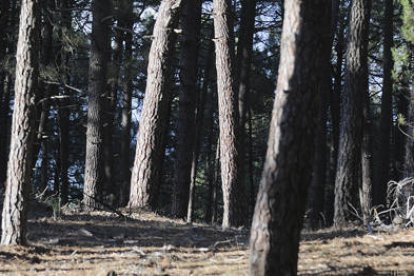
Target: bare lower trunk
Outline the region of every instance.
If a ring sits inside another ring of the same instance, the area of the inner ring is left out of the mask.
[[[92,28],[91,54],[89,64],[89,79],[88,90],[89,96],[87,122],[85,168],[84,190],[83,191],[84,195],[83,202],[86,210],[93,210],[99,206],[95,199],[99,197],[103,187],[104,176],[103,165],[104,167],[103,144],[104,136],[102,126],[103,110],[102,95],[104,95],[106,89],[108,60],[110,48],[109,30],[111,6],[111,0],[94,0],[92,4],[93,21]]]
[[[243,225],[243,219],[241,206],[243,202],[237,198],[241,187],[240,178],[237,133],[238,124],[236,98],[234,78],[235,77],[233,65],[234,55],[234,37],[231,5],[231,1],[227,0],[214,0],[214,24],[215,34],[216,56],[217,80],[219,115],[220,139],[220,156],[223,198],[224,205],[222,226],[225,228],[232,226]]]
[[[363,135],[363,107],[365,94],[368,93],[368,36],[371,0],[362,0],[352,2],[350,21],[350,31],[348,38],[347,60],[345,82],[345,88],[342,95],[341,110],[341,123],[339,147],[336,179],[335,186],[335,204],[334,223],[336,227],[344,227],[352,217],[352,205],[356,209],[357,200],[356,195],[361,183],[361,146]]]
[[[131,186],[130,197],[128,205],[131,208],[156,208],[158,187],[160,186],[160,172],[164,147],[164,142],[165,130],[168,119],[168,107],[170,96],[168,89],[171,65],[171,57],[174,48],[173,41],[174,34],[173,29],[176,24],[181,3],[181,0],[165,0],[161,2],[153,33],[153,40],[149,56],[147,84],[137,139],[137,145],[134,165],[131,178]]]
[[[19,35],[17,46],[16,65],[15,98],[15,102],[13,114],[11,148],[9,157],[6,190],[3,210],[2,223],[2,231],[1,244],[5,245],[26,243],[26,220],[28,193],[30,189],[32,170],[32,159],[33,149],[32,145],[35,133],[34,124],[36,87],[39,70],[39,66],[38,53],[39,49],[38,0],[23,0],[21,4]]]
[[[276,94],[268,143],[268,148],[252,225],[250,241],[250,275],[296,275],[300,235],[306,203],[307,191],[311,182],[314,147],[320,98],[328,92],[318,88],[329,60],[325,50],[329,44],[330,18],[331,12],[330,1],[294,1],[285,1],[285,16],[283,24],[281,56]]]

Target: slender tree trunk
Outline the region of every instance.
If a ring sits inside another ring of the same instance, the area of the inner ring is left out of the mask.
[[[244,197],[247,203],[247,185],[243,180],[252,177],[249,175],[250,171],[248,168],[249,163],[245,162],[246,158],[246,128],[247,114],[249,109],[250,87],[250,78],[252,58],[253,48],[253,39],[255,30],[256,0],[243,0],[241,3],[241,14],[239,36],[237,47],[236,68],[238,109],[239,118],[238,123],[238,148],[240,169],[239,186],[237,193],[239,193],[238,198],[244,201]],[[240,214],[246,216],[248,213]],[[248,219],[243,222],[247,223]]]
[[[325,206],[325,214],[328,226],[332,224],[334,215],[334,209],[335,193],[334,195],[337,164],[338,157],[340,118],[340,107],[342,88],[342,83],[343,79],[342,75],[343,71],[344,51],[344,37],[345,21],[343,12],[340,11],[338,21],[337,42],[335,46],[335,50],[337,58],[334,71],[334,77],[333,93],[330,99],[330,109],[332,121],[332,131],[333,149],[331,157],[332,162],[331,163],[329,183],[325,193],[326,193]]]
[[[407,87],[408,91],[408,105],[407,112],[408,114],[407,119],[407,127],[405,128],[406,134],[411,137],[405,137],[404,157],[403,172],[403,177],[414,177],[414,139],[412,138],[414,135],[414,126],[412,122],[414,122],[414,79],[411,79],[411,87]],[[409,64],[407,70],[413,73],[414,63],[414,47],[411,45],[411,55],[409,59]]]
[[[242,0],[241,18],[238,44],[237,47],[237,66],[236,66],[238,82],[238,109],[240,118],[239,120],[241,141],[243,141],[247,112],[249,108],[248,103],[250,88],[250,76],[253,47],[253,39],[255,28],[256,4],[256,0]],[[241,148],[243,148],[243,143],[241,143]]]
[[[171,59],[174,47],[173,42],[174,33],[173,29],[177,21],[182,0],[162,0],[153,32],[153,40],[149,56],[147,84],[137,139],[137,145],[134,165],[132,173],[130,197],[128,205],[131,208],[150,208],[155,209],[157,201],[157,196],[156,192],[160,184],[159,174],[162,161],[165,130],[168,119],[167,117],[170,94],[168,90],[168,79],[170,75]]]
[[[355,195],[361,184],[361,146],[363,134],[363,122],[364,116],[363,112],[365,95],[368,91],[368,36],[370,12],[370,8],[371,4],[370,0],[359,0],[352,2],[350,18],[350,31],[348,35],[347,63],[346,67],[345,86],[345,90],[342,95],[341,110],[341,122],[339,148],[341,149],[338,153],[337,170],[335,186],[335,204],[334,223],[336,227],[341,227],[346,225],[352,214],[350,205],[356,205],[357,199]]]
[[[194,140],[194,149],[192,158],[191,173],[191,179],[187,212],[187,217],[186,221],[189,223],[192,222],[193,216],[193,209],[196,183],[199,160],[200,151],[202,140],[202,135],[204,127],[204,121],[206,112],[212,116],[213,110],[211,109],[207,112],[206,104],[208,91],[210,86],[210,77],[213,65],[214,59],[214,44],[209,41],[207,57],[207,62],[204,77],[203,83],[201,89],[201,94],[198,100],[196,112],[196,126]],[[209,195],[210,198],[210,192]]]
[[[103,187],[104,175],[103,168],[104,164],[103,145],[103,123],[102,125],[103,107],[102,96],[105,93],[107,80],[107,66],[110,50],[110,41],[109,36],[110,30],[111,0],[94,0],[92,3],[92,12],[93,16],[91,40],[91,53],[89,65],[89,77],[88,92],[89,96],[87,122],[86,145],[85,177],[84,182],[84,195],[83,202],[86,210],[92,210],[98,207],[95,198],[99,197]]]
[[[176,217],[183,218],[187,215],[190,192],[190,188],[192,180],[192,164],[196,143],[195,139],[196,135],[196,111],[198,95],[197,79],[200,27],[201,29],[201,0],[194,0],[192,1],[186,1],[183,5],[181,16],[181,26],[183,39],[182,42],[180,68],[181,87],[179,95],[178,133],[176,167],[176,171],[174,183],[171,214]]]
[[[32,173],[32,159],[33,149],[32,145],[35,133],[34,123],[36,87],[39,73],[39,60],[38,53],[39,49],[38,0],[23,0],[21,4],[19,35],[17,44],[16,67],[15,96],[15,102],[13,114],[11,148],[9,158],[5,199],[4,203],[2,221],[2,230],[1,245],[26,244],[26,219],[28,197],[28,193],[30,189],[30,181]]]
[[[231,3],[229,0],[214,0],[214,20],[215,36],[218,98],[220,135],[220,157],[223,195],[224,209],[222,226],[225,228],[232,226],[238,226],[243,224],[242,207],[243,201],[238,199],[239,191],[241,187],[240,178],[237,133],[238,124],[236,98],[234,78],[235,77],[233,65],[234,55],[234,38]]]
[[[329,44],[331,9],[330,1],[307,1],[291,0],[285,2],[285,16],[283,24],[282,41],[278,80],[265,164],[257,200],[251,233],[251,240],[250,275],[296,275],[300,235],[305,208],[308,188],[311,181],[313,156],[320,97],[325,96],[328,91],[323,91],[319,86],[325,75],[324,69],[329,61],[325,52]]]
[[[133,29],[134,20],[133,13],[127,12],[127,14],[123,14],[122,18],[120,18],[120,25],[130,31],[126,31],[124,34],[125,45],[124,54],[124,61],[125,71],[124,78],[122,81],[123,90],[122,101],[121,128],[120,162],[121,187],[119,193],[119,206],[125,206],[128,202],[128,198],[130,190],[129,186],[131,178],[130,150],[131,138],[131,110],[133,86],[133,69],[132,65],[133,55],[133,36],[131,32]],[[132,1],[123,0],[121,8],[125,11],[132,11]]]
[[[379,139],[379,145],[377,155],[377,171],[375,181],[373,200],[374,205],[384,204],[386,195],[387,183],[390,179],[390,165],[391,149],[390,145],[391,133],[393,122],[393,113],[392,109],[393,93],[393,85],[392,72],[394,64],[392,55],[393,39],[393,29],[394,19],[393,21],[394,9],[393,0],[385,0],[385,10],[383,22],[384,37],[383,56],[384,63],[383,66],[383,72],[384,76],[383,81],[383,86],[381,108],[380,128]]]

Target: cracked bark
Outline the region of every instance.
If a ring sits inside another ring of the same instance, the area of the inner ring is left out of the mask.
[[[3,210],[1,244],[5,245],[20,244],[26,244],[26,228],[28,193],[30,189],[32,170],[33,141],[35,133],[34,123],[37,82],[39,73],[39,24],[38,19],[39,13],[37,0],[22,0],[21,5],[20,20],[16,59],[15,102],[12,123],[12,128],[11,143],[7,174],[6,191]]]

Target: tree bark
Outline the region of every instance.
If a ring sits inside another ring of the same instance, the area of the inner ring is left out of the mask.
[[[95,199],[100,196],[103,186],[104,176],[103,165],[104,167],[103,142],[103,106],[102,95],[105,95],[107,80],[107,69],[110,51],[110,41],[109,36],[110,30],[111,0],[92,1],[92,12],[93,16],[91,40],[91,51],[89,65],[89,77],[88,92],[89,96],[87,122],[86,145],[85,175],[83,192],[84,194],[83,203],[86,210],[93,210],[99,206]]]
[[[201,0],[194,0],[192,1],[187,1],[183,4],[183,8],[181,16],[181,26],[183,39],[181,49],[181,69],[180,73],[181,83],[181,88],[179,94],[179,108],[177,134],[178,132],[176,167],[171,212],[173,216],[184,219],[187,214],[192,178],[192,168],[193,158],[196,148],[196,111],[203,112],[196,109],[199,90],[197,86],[198,57],[201,22]]]
[[[358,0],[352,2],[350,20],[348,39],[347,59],[344,92],[342,93],[341,110],[341,122],[339,148],[337,166],[337,171],[335,185],[335,202],[334,225],[337,227],[344,227],[351,218],[352,211],[350,205],[356,205],[357,199],[355,196],[361,184],[361,158],[362,154],[361,150],[361,146],[363,134],[363,127],[364,113],[363,115],[364,96],[368,91],[368,36],[371,0]]]
[[[252,227],[250,241],[250,275],[296,275],[300,234],[306,203],[307,191],[311,181],[313,156],[320,97],[324,96],[328,92],[318,88],[328,62],[327,55],[323,51],[329,42],[331,10],[331,2],[327,0],[319,1],[308,1],[290,0],[285,2],[285,13],[282,36],[281,56],[276,94],[269,137],[267,154],[258,195]]]
[[[28,193],[30,189],[32,170],[32,159],[33,149],[32,145],[35,133],[34,122],[37,83],[39,72],[39,45],[38,2],[37,0],[22,0],[21,5],[19,35],[17,44],[16,65],[15,98],[15,104],[13,114],[11,146],[9,157],[7,177],[6,191],[3,210],[2,223],[2,232],[1,245],[26,244],[26,219],[28,197]]]
[[[232,16],[231,1],[227,0],[214,0],[214,22],[216,54],[217,82],[219,114],[220,142],[220,156],[223,198],[224,205],[222,226],[225,228],[232,226],[238,226],[243,224],[243,219],[241,206],[243,202],[239,200],[240,178],[239,161],[237,137],[238,120],[235,85],[235,77],[233,65],[234,55],[234,37]]]
[[[174,47],[173,43],[174,31],[173,29],[177,22],[179,11],[182,0],[165,0],[161,2],[153,33],[153,41],[150,50],[148,68],[147,83],[137,140],[137,145],[134,165],[131,178],[131,186],[130,197],[128,205],[131,208],[149,208],[156,209],[157,198],[156,192],[160,184],[159,174],[162,160],[165,131],[167,120],[168,106],[170,95],[168,88],[172,55]]]

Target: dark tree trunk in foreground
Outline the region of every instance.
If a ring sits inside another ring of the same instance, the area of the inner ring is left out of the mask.
[[[24,244],[26,241],[26,220],[28,193],[30,189],[32,170],[32,161],[33,147],[32,145],[35,133],[34,125],[35,107],[35,100],[39,70],[39,65],[38,54],[39,48],[38,1],[34,0],[23,0],[21,4],[19,35],[17,46],[16,63],[15,102],[12,125],[11,151],[10,149],[6,188],[6,193],[3,210],[1,245]]]
[[[131,208],[150,208],[155,209],[157,201],[157,191],[160,184],[160,175],[164,145],[165,130],[168,118],[168,105],[170,102],[170,94],[168,90],[168,84],[170,75],[171,57],[174,47],[173,43],[174,31],[173,29],[177,21],[182,0],[165,0],[161,2],[153,33],[153,39],[149,56],[147,83],[137,140],[137,145],[134,165],[131,178],[131,186],[130,197],[128,205]]]
[[[404,148],[403,173],[403,177],[414,177],[414,140],[412,137],[414,133],[414,125],[411,123],[414,122],[414,87],[407,85],[406,89],[408,93],[402,97],[408,96],[407,102],[408,106],[407,111],[407,127],[402,131],[405,131],[404,135],[406,135],[405,139]],[[411,51],[410,53],[409,64],[406,69],[414,73],[414,46],[409,46]],[[413,77],[410,81],[414,81]]]
[[[110,41],[109,36],[110,30],[111,0],[94,0],[92,4],[92,12],[93,16],[91,40],[91,52],[89,64],[89,77],[88,92],[89,96],[88,107],[86,142],[86,159],[85,164],[84,195],[83,202],[86,210],[92,210],[98,207],[95,199],[99,197],[99,193],[101,192],[104,179],[103,163],[103,128],[102,124],[103,108],[102,97],[105,93],[107,80],[106,76],[108,59],[110,51]]]
[[[234,80],[235,75],[233,66],[234,54],[234,38],[231,3],[229,0],[214,0],[214,20],[216,55],[217,80],[219,115],[220,139],[220,158],[224,209],[222,226],[225,228],[232,226],[237,226],[243,224],[243,219],[241,206],[244,202],[237,197],[240,195],[239,189],[241,188],[237,143],[237,107]]]
[[[296,275],[300,234],[306,203],[307,191],[311,181],[314,144],[316,131],[319,100],[327,92],[318,87],[328,60],[324,51],[329,43],[330,23],[331,9],[329,0],[317,1],[308,1],[290,0],[285,2],[285,16],[283,24],[281,55],[277,88],[268,144],[268,149],[256,205],[252,227],[250,244],[251,248],[250,267],[250,275]]]
[[[393,85],[392,72],[394,65],[392,54],[393,40],[393,19],[394,9],[393,0],[385,0],[385,10],[383,22],[384,37],[383,54],[383,72],[384,76],[383,81],[383,86],[381,108],[380,128],[378,154],[376,159],[378,160],[375,185],[373,188],[373,201],[374,205],[384,204],[386,195],[387,183],[390,179],[390,164],[391,150],[390,146],[391,140],[391,132],[393,124],[393,113],[392,109],[393,93]]]
[[[187,209],[188,205],[192,172],[193,155],[195,150],[196,140],[195,142],[196,130],[196,111],[198,95],[197,79],[198,63],[199,41],[201,22],[201,0],[192,0],[184,3],[181,15],[181,26],[183,39],[181,49],[181,87],[179,96],[178,133],[177,149],[176,170],[173,193],[172,206],[172,215],[183,219],[187,214]]]
[[[348,38],[347,60],[344,92],[342,93],[341,112],[341,123],[339,147],[335,188],[335,205],[334,222],[335,226],[340,227],[344,226],[351,217],[352,213],[351,204],[355,207],[357,200],[356,194],[361,184],[362,166],[361,162],[362,150],[363,125],[364,117],[363,111],[365,94],[368,93],[368,35],[370,12],[370,0],[353,1],[351,8],[349,33]]]

